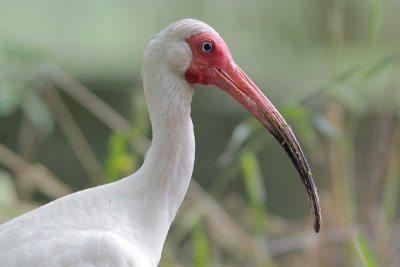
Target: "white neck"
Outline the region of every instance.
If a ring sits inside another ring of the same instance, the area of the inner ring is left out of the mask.
[[[148,101],[150,117],[152,125],[153,137],[151,146],[147,154],[143,165],[140,171],[145,178],[148,191],[155,203],[156,208],[161,207],[163,212],[167,214],[168,228],[174,217],[186,193],[191,177],[193,169],[195,148],[193,127],[190,115],[191,109],[190,105],[193,93],[191,88],[184,83],[179,86],[176,84],[166,90],[171,93],[155,105],[150,106]],[[154,210],[157,217],[160,211]]]
[[[152,124],[153,140],[142,167],[133,175],[122,181],[122,186],[130,190],[129,205],[133,212],[131,220],[134,234],[142,246],[147,246],[149,252],[154,254],[155,260],[158,261],[161,254],[163,244],[171,224],[181,203],[187,191],[192,174],[194,162],[195,147],[193,127],[190,115],[190,105],[194,90],[183,79],[177,81],[171,78],[170,83],[164,79],[163,84],[168,88],[148,88],[148,86],[160,86],[161,83],[147,83],[144,76],[146,99]],[[151,93],[159,94],[161,91],[163,95],[155,95]]]

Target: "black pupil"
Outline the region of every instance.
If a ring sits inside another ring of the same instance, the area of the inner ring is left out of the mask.
[[[209,42],[204,42],[203,45],[203,51],[208,52],[210,52],[212,49],[212,44]]]

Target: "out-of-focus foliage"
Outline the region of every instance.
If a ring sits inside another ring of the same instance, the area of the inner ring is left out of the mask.
[[[265,231],[266,223],[266,194],[263,179],[260,172],[258,160],[252,152],[244,151],[240,157],[240,161],[244,180],[245,187],[248,199],[251,216],[253,226],[252,227],[256,234],[260,235]]]
[[[21,75],[26,75],[31,68],[44,61],[45,56],[41,50],[22,45],[15,43],[8,43],[3,40],[3,42],[0,47],[0,105],[0,116],[6,116],[13,112],[19,108],[24,112],[37,129],[44,133],[48,133],[53,127],[53,120],[47,107],[37,93],[30,86],[29,81],[27,76],[21,77]]]
[[[320,235],[312,233],[310,214],[300,180],[286,155],[260,124],[220,91],[197,87],[192,110],[197,145],[194,180],[168,236],[160,266],[383,266],[396,267],[400,265],[399,205],[400,199],[400,118],[400,34],[399,30],[400,0],[364,0],[234,1],[221,0],[187,1],[77,1],[48,0],[25,2],[0,0],[0,220],[4,221],[66,193],[124,177],[138,168],[148,147],[151,133],[140,80],[140,60],[142,51],[149,40],[168,24],[179,19],[191,17],[200,19],[215,27],[228,44],[235,60],[268,96],[291,125],[306,153],[318,186],[322,205],[323,223]]]

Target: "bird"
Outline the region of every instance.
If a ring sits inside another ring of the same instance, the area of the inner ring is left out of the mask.
[[[141,167],[134,173],[120,180],[67,195],[2,224],[0,228],[0,262],[2,266],[116,266],[153,267],[159,264],[164,243],[170,227],[187,191],[192,175],[195,158],[195,143],[193,126],[191,118],[191,104],[196,84],[210,85],[225,91],[249,111],[277,140],[287,153],[297,170],[306,189],[314,219],[314,230],[319,233],[321,222],[321,210],[317,191],[308,162],[291,128],[264,94],[240,68],[234,61],[226,43],[218,33],[206,23],[193,19],[184,19],[171,24],[154,37],[145,48],[142,58],[142,76],[145,98],[152,127],[152,140]]]

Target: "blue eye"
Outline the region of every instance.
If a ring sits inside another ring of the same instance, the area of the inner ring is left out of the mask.
[[[209,53],[212,52],[213,48],[213,44],[212,43],[208,41],[204,41],[201,46],[202,51],[205,52]]]

